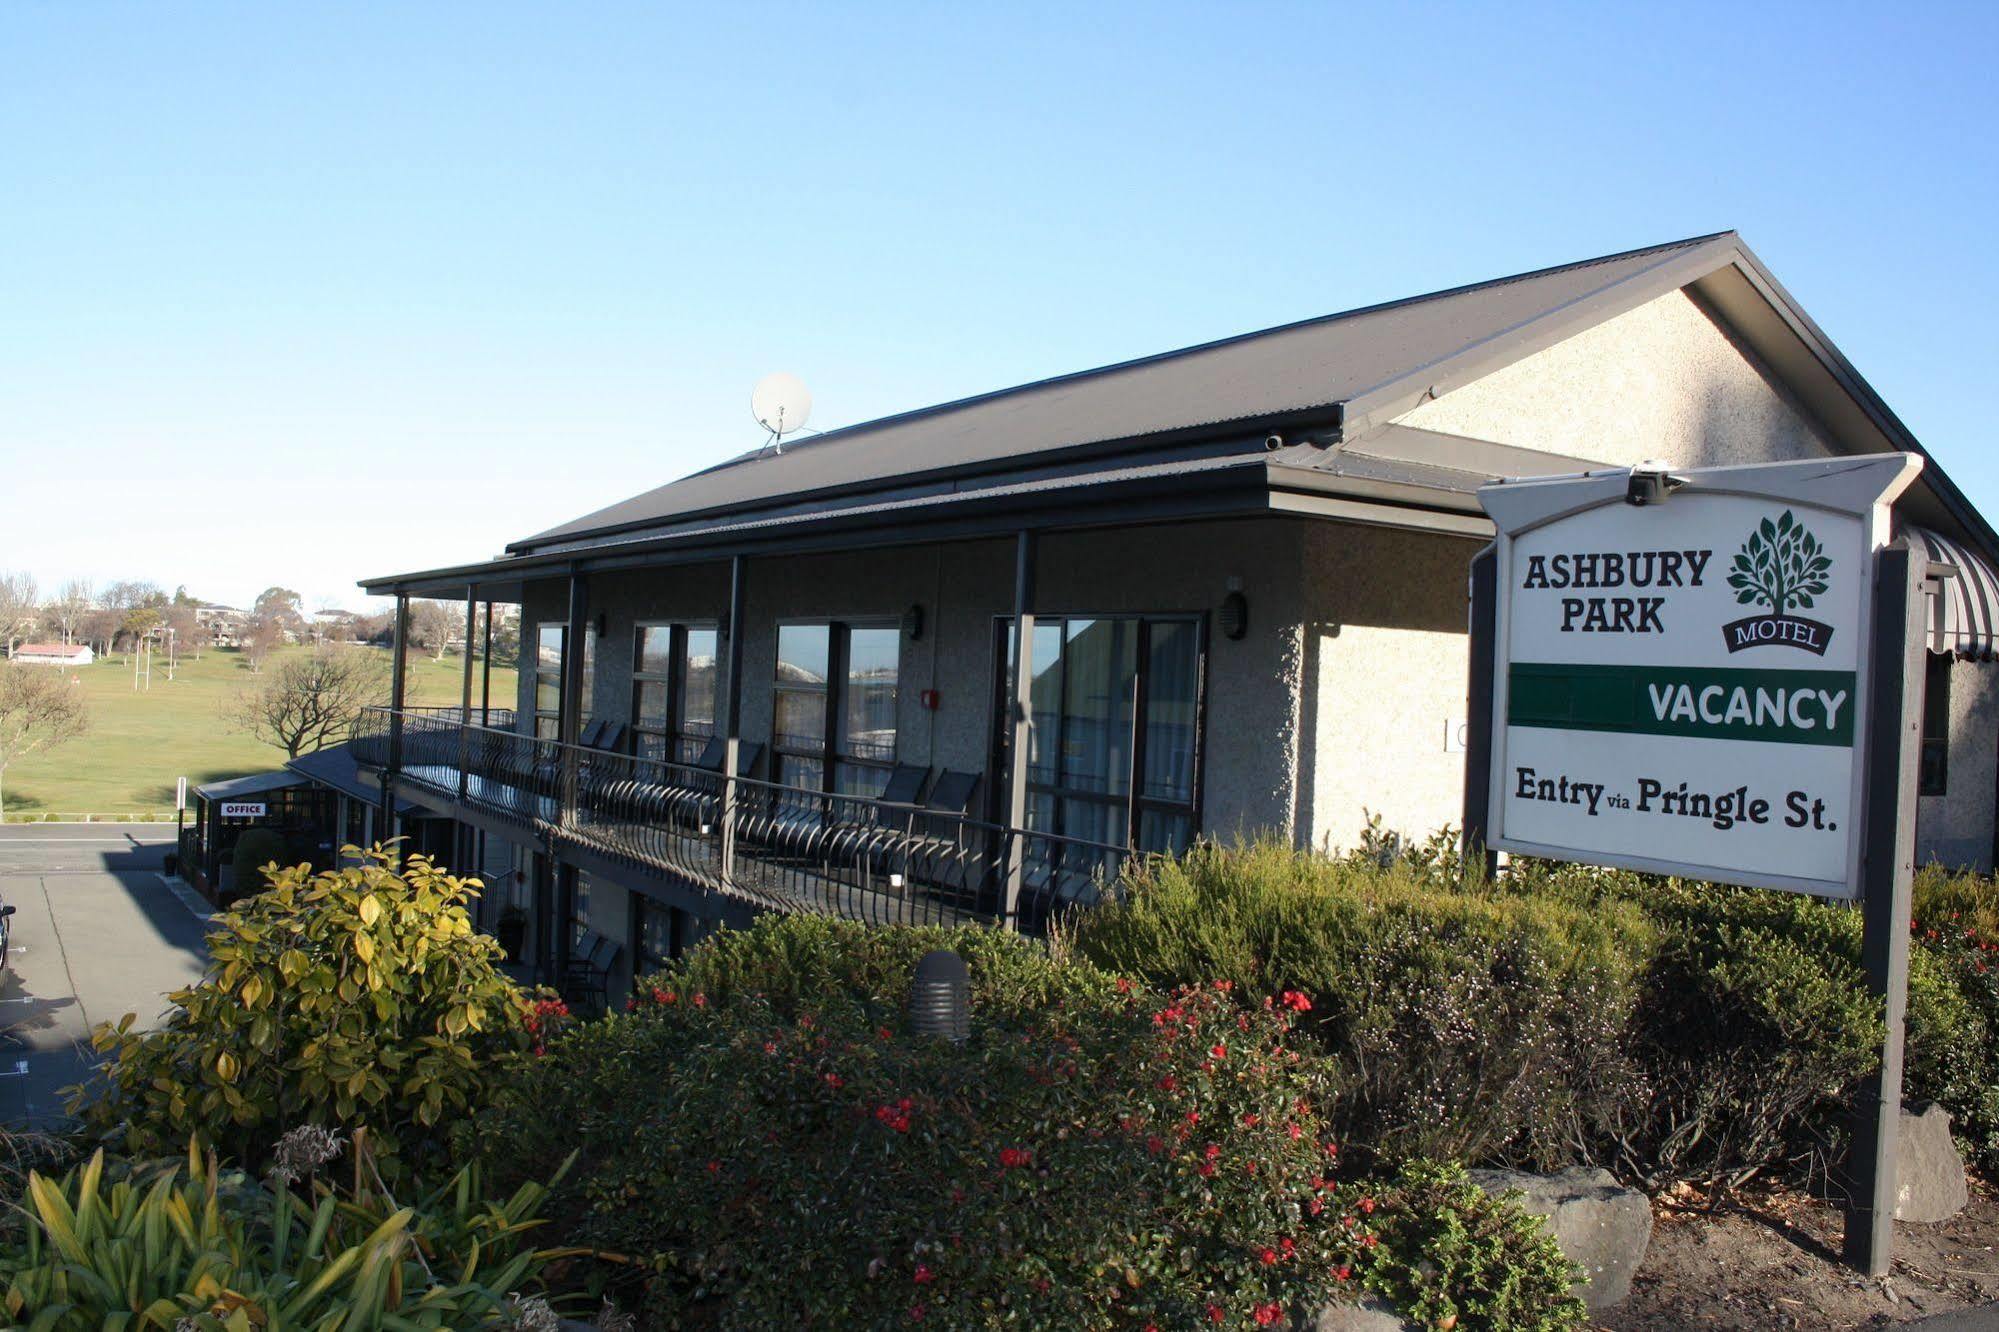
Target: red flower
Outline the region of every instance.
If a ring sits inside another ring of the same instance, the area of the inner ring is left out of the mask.
[[[1198,1166],[1197,1172],[1202,1178],[1212,1177],[1216,1172],[1216,1166],[1211,1162],[1204,1162]]]
[[[1027,1149],[1009,1147],[1001,1150],[999,1154],[999,1163],[1002,1169],[1015,1168],[1022,1168],[1032,1164],[1032,1152]]]
[[[1207,1312],[1209,1319],[1212,1323],[1219,1324],[1224,1321],[1225,1315],[1220,1305],[1211,1303],[1207,1307]]]
[[[1311,1010],[1312,1004],[1308,997],[1299,991],[1286,990],[1281,997],[1281,1002],[1288,1008],[1295,1012],[1306,1012]]]
[[[1333,1268],[1333,1275],[1336,1280],[1344,1282],[1349,1279],[1351,1272],[1350,1268],[1344,1265],[1340,1265]]]
[[[711,1160],[706,1163],[706,1170],[711,1174],[719,1174],[721,1169],[721,1163],[717,1160]]]
[[[1148,1152],[1153,1155],[1158,1155],[1164,1150],[1164,1141],[1158,1135],[1152,1135],[1147,1137],[1146,1144]]]
[[[912,1279],[917,1284],[927,1284],[935,1279],[935,1274],[927,1265],[919,1263],[916,1267]]]
[[[1221,1058],[1226,1057],[1228,1051],[1225,1043],[1218,1043],[1211,1048],[1210,1054],[1216,1058]]]
[[[1377,1203],[1371,1196],[1361,1198],[1359,1205],[1362,1212],[1370,1214],[1375,1210]]]
[[[1159,1079],[1157,1085],[1160,1090],[1171,1092],[1177,1089],[1177,1079],[1172,1075],[1168,1074]]]
[[[1128,994],[1132,992],[1134,987],[1130,980],[1124,977],[1119,977],[1115,979],[1115,986],[1118,992]]]
[[[1277,1324],[1282,1317],[1282,1310],[1276,1302],[1268,1302],[1255,1307],[1253,1316],[1257,1324],[1267,1326]]]
[[[697,992],[693,997],[693,1002],[696,1007],[703,1008],[707,1007],[707,1001],[704,993]]]
[[[1260,1121],[1260,1116],[1254,1113],[1245,1113],[1242,1117],[1242,1123],[1245,1128],[1254,1128]]]
[[[836,1072],[829,1072],[823,1074],[823,1082],[830,1088],[838,1089],[844,1085],[844,1079]]]
[[[1277,1251],[1271,1248],[1265,1247],[1259,1252],[1259,1261],[1264,1265],[1274,1265],[1280,1260]]]
[[[1217,1159],[1221,1153],[1221,1149],[1218,1144],[1211,1143],[1206,1146],[1204,1153],[1206,1159],[1211,1161]]]

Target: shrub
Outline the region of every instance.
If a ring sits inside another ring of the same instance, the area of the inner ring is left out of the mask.
[[[1443,887],[1424,868],[1368,855],[1338,861],[1262,841],[1233,847],[1199,844],[1178,861],[1154,860],[1129,869],[1116,898],[1075,920],[1065,943],[1088,960],[1163,988],[1223,977],[1253,1004],[1294,989],[1312,995],[1314,1009],[1304,1028],[1334,1057],[1338,1071],[1337,1129],[1344,1142],[1391,1161],[1415,1157],[1490,1160],[1544,1169],[1574,1160],[1608,1126],[1628,1116],[1643,1093],[1622,1050],[1651,933],[1639,912],[1625,903],[1589,909],[1517,894]]]
[[[270,827],[253,827],[242,832],[231,850],[235,890],[246,895],[256,892],[262,880],[260,871],[267,865],[282,864],[289,856],[286,840],[282,834]]]
[[[1999,891],[1989,877],[1946,873],[1933,867],[1918,874],[1914,894],[1916,947],[1912,951],[1910,1046],[1906,1079],[1912,1096],[1937,1100],[1951,1112],[1955,1130],[1970,1158],[1989,1175],[1999,1174],[1999,940]],[[1929,1001],[1920,1006],[1932,1019],[1918,1022],[1918,994]]]
[[[411,1206],[398,1206],[383,1191],[365,1186],[342,1194],[314,1180],[302,1199],[282,1177],[265,1184],[219,1169],[213,1156],[193,1145],[184,1164],[109,1161],[101,1148],[86,1164],[55,1180],[33,1173],[27,1182],[24,1238],[0,1252],[0,1276],[10,1325],[62,1332],[121,1326],[163,1332],[357,1327],[456,1328],[490,1325],[507,1306],[508,1295],[532,1280],[546,1258],[525,1243],[547,1190],[527,1184],[500,1205],[484,1201],[476,1171],[462,1172],[443,1189]]]
[[[630,1257],[653,1273],[646,1301],[656,1326],[886,1327],[916,1319],[941,1328],[1283,1325],[1371,1280],[1388,1261],[1376,1236],[1394,1199],[1333,1178],[1340,1154],[1327,1132],[1328,1065],[1288,1047],[1289,1024],[1308,999],[1243,1009],[1214,984],[1161,999],[1089,966],[1050,959],[1029,941],[989,932],[877,929],[793,917],[718,937],[642,987],[638,1011],[573,1030],[523,1067],[467,1143],[530,1173],[576,1145],[582,1158],[571,1199],[579,1238]],[[906,1032],[904,1006],[915,958],[944,941],[961,947],[973,975],[974,1033],[961,1047]],[[1497,1263],[1548,1262],[1552,1242],[1523,1234],[1524,1249],[1487,1252]],[[1464,1329],[1528,1326],[1468,1311]],[[1435,1296],[1415,1259],[1397,1281]]]
[[[498,970],[496,944],[473,931],[466,907],[477,881],[456,878],[419,855],[400,865],[394,852],[377,847],[359,865],[309,876],[304,865],[274,871],[268,889],[220,915],[207,939],[211,965],[200,983],[170,996],[178,1008],[158,1031],[134,1032],[132,1015],[95,1029],[93,1043],[111,1056],[71,1099],[88,1132],[135,1155],[158,1155],[193,1136],[242,1160],[260,1159],[283,1129],[302,1123],[371,1131],[392,1176],[442,1146],[447,1122],[481,1102],[494,1057],[526,1045],[533,1002]]]
[[[1368,1276],[1368,1286],[1391,1301],[1407,1321],[1433,1328],[1500,1327],[1524,1329],[1572,1328],[1585,1316],[1582,1302],[1571,1289],[1578,1272],[1549,1240],[1541,1222],[1504,1199],[1492,1197],[1470,1181],[1460,1166],[1416,1162],[1407,1164],[1383,1190],[1385,1205],[1375,1216],[1379,1255]]]

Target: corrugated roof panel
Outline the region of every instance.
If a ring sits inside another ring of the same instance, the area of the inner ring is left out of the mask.
[[[1049,451],[1326,408],[1451,356],[1648,270],[1665,256],[1731,240],[1702,237],[1294,324],[866,423],[786,446],[785,452],[746,455],[538,534],[513,547],[524,551],[598,532],[663,523],[709,511],[735,509],[947,470],[999,465]]]

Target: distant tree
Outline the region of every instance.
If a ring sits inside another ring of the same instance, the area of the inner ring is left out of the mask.
[[[172,597],[172,606],[193,608],[201,604],[200,600],[190,595],[185,585],[178,585]]]
[[[83,621],[92,609],[92,586],[88,579],[74,578],[64,582],[46,608],[47,616],[65,644],[72,644],[83,627]]]
[[[412,603],[410,609],[410,627],[412,643],[431,652],[433,659],[442,661],[453,634],[462,633],[463,607],[436,600],[420,600]]]
[[[200,652],[211,642],[211,634],[195,613],[195,604],[177,601],[164,612],[164,625],[171,631],[176,651],[190,653],[199,661]]]
[[[267,589],[257,597],[251,609],[251,616],[256,619],[274,619],[283,629],[295,632],[305,624],[302,599],[299,593],[288,588],[274,586]]]
[[[381,646],[389,646],[393,637],[393,615],[388,613],[358,615],[351,630],[355,641]]]
[[[239,696],[229,707],[227,715],[234,725],[283,750],[291,757],[319,749],[345,738],[365,706],[382,702],[389,684],[388,664],[372,653],[336,647],[322,647],[309,655],[293,657],[280,664],[262,686]]]
[[[239,648],[244,658],[249,664],[253,673],[260,674],[264,664],[272,651],[284,642],[283,626],[273,618],[255,618],[246,625],[240,637]]]
[[[0,645],[4,645],[5,655],[11,657],[16,644],[33,630],[42,615],[36,583],[31,575],[24,573],[0,573]]]
[[[124,613],[101,607],[86,612],[79,623],[78,632],[84,641],[92,646],[100,656],[109,655],[113,649]]]
[[[140,580],[122,580],[106,586],[100,600],[104,608],[116,611],[124,611],[143,608],[159,609],[168,604],[168,596],[156,583]]]
[[[120,632],[135,644],[142,640],[162,623],[163,616],[160,610],[147,606],[140,606],[126,611],[120,625]]]
[[[71,683],[65,672],[38,666],[21,666],[0,662],[0,783],[9,765],[29,755],[61,744],[86,730],[88,718],[83,688]],[[0,814],[4,814],[4,791],[0,789]]]

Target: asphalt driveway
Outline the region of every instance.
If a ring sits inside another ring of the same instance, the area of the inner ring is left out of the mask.
[[[87,1038],[92,1025],[134,1012],[142,1026],[156,1022],[167,1006],[165,995],[200,978],[205,958],[199,901],[182,899],[161,875],[162,857],[173,848],[173,828],[163,825],[0,825],[0,898],[16,908],[6,972],[0,976],[0,1123],[45,1123],[62,1114],[61,1088],[79,1081],[95,1059]]]

